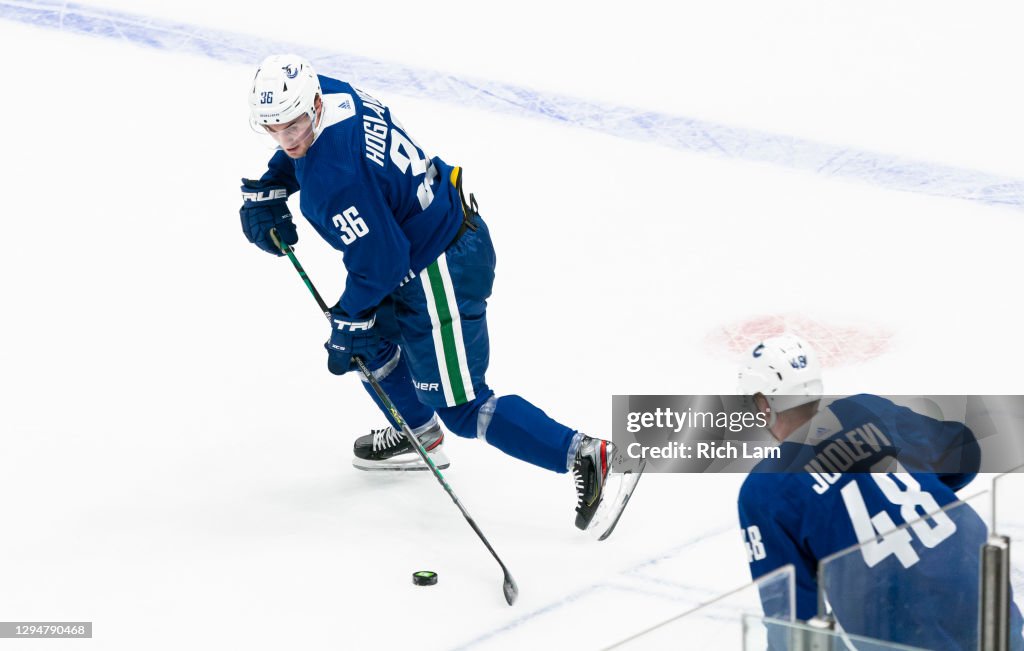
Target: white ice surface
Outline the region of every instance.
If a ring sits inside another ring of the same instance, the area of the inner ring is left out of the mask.
[[[599,545],[571,526],[574,495],[566,478],[525,466],[480,443],[449,437],[450,482],[511,569],[523,593],[515,608],[504,606],[497,567],[431,477],[367,474],[349,467],[351,439],[381,422],[354,377],[334,378],[324,369],[322,318],[289,265],[248,246],[238,229],[238,176],[258,174],[268,151],[246,125],[244,94],[252,68],[0,21],[0,54],[6,61],[0,116],[4,129],[0,347],[0,621],[94,621],[94,639],[22,644],[74,649],[286,648],[305,649],[594,648],[748,580],[745,558],[733,525],[739,476],[645,476],[615,536]],[[427,149],[463,166],[498,244],[498,281],[489,312],[493,348],[489,380],[498,393],[520,393],[576,429],[606,433],[612,394],[728,393],[734,389],[734,358],[704,343],[724,323],[778,312],[887,329],[894,335],[884,356],[830,369],[826,387],[834,393],[1021,393],[1020,211],[872,187],[758,163],[716,158],[409,96],[381,96]],[[361,54],[389,62],[507,81],[535,88],[1008,175],[1024,177],[1018,9],[995,3],[741,3],[667,11],[656,4],[516,3],[499,10],[480,3],[356,5],[299,2],[276,15],[271,4],[105,2],[109,7]],[[300,222],[299,255],[326,297],[337,296],[343,281],[341,259]],[[415,589],[409,575],[420,568],[440,572],[439,586]]]

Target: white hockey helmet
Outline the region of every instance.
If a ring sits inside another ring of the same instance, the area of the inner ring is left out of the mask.
[[[739,372],[739,394],[750,396],[758,393],[763,394],[774,412],[781,412],[820,399],[823,392],[821,366],[813,349],[799,337],[789,333],[763,340],[752,349]]]
[[[252,126],[262,132],[264,126],[288,123],[304,115],[308,116],[311,125],[314,125],[314,134],[320,133],[316,123],[315,98],[322,95],[319,79],[309,61],[297,55],[291,54],[269,56],[263,60],[256,72],[249,96],[250,117]]]

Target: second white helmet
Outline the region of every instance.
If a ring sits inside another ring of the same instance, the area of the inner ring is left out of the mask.
[[[319,79],[309,61],[297,55],[291,54],[269,56],[261,63],[255,75],[249,97],[250,116],[253,126],[285,124],[303,115],[307,115],[312,125],[316,125],[315,97],[322,95]]]
[[[803,339],[791,334],[785,334],[763,340],[752,349],[740,370],[738,392],[743,395],[764,394],[774,412],[781,412],[819,399],[823,392],[821,367],[815,352]]]

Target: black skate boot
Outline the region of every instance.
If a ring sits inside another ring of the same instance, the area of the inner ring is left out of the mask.
[[[370,434],[357,438],[353,447],[354,456],[353,466],[362,470],[428,470],[428,466],[423,461],[403,433],[390,426],[382,429],[374,429]],[[444,435],[439,425],[435,424],[417,437],[438,469],[449,468],[450,462],[443,449]]]
[[[646,465],[642,463],[637,471],[630,470],[612,474],[617,464],[622,464],[621,454],[610,441],[584,436],[580,439],[572,471],[574,476],[578,500],[576,510],[576,527],[582,530],[600,530],[599,540],[605,540],[613,531]]]

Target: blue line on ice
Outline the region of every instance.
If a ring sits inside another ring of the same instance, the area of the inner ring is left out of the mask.
[[[734,127],[703,120],[553,94],[544,94],[502,82],[461,78],[430,70],[407,67],[350,54],[277,42],[255,37],[56,0],[0,0],[0,18],[63,31],[126,41],[161,50],[204,56],[221,61],[253,65],[271,52],[302,51],[320,71],[377,91],[424,97],[499,113],[549,120],[634,140],[729,158],[768,163],[830,177],[850,179],[890,189],[972,201],[1024,210],[1024,180],[791,137],[786,135]]]

